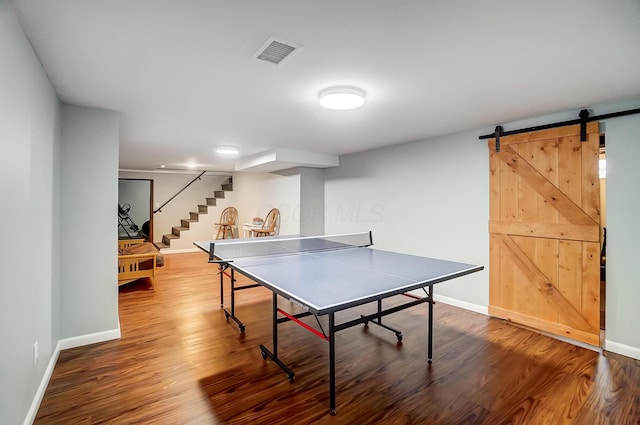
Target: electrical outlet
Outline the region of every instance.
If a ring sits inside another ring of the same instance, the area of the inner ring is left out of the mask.
[[[33,365],[34,367],[37,366],[39,352],[38,354],[38,341],[35,341],[33,347]]]

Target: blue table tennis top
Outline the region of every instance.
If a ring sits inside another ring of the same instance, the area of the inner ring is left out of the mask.
[[[216,255],[221,261],[228,261],[231,267],[287,299],[291,300],[310,312],[320,315],[348,308],[434,284],[482,270],[482,266],[380,250],[367,247],[351,247],[333,250],[241,258],[222,258]],[[219,248],[232,243],[221,241],[203,241],[193,243],[207,253],[211,242]],[[288,239],[285,235],[279,239]]]

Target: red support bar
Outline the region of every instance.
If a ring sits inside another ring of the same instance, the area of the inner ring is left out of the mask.
[[[296,318],[283,310],[279,308],[278,307],[278,312],[279,312],[290,320],[293,321],[303,327],[317,336],[318,336],[325,340],[325,341],[329,341],[329,337],[328,337],[321,332],[317,330],[305,323]]]
[[[420,300],[421,299],[423,299],[424,298],[413,294],[407,293],[403,293],[402,295],[412,298]]]
[[[219,266],[219,272],[221,272],[226,276],[230,278],[231,278],[231,277],[230,273],[225,270],[223,270],[222,266]]]

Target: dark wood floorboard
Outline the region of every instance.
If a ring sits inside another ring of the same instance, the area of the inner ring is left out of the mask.
[[[36,418],[35,424],[492,424],[640,424],[640,361],[609,353],[601,354],[535,333],[502,321],[440,303],[435,305],[434,360],[430,367],[426,360],[426,304],[387,317],[387,323],[404,331],[403,343],[399,346],[393,334],[378,327],[356,327],[337,333],[337,416],[328,416],[328,355],[326,342],[292,323],[281,326],[280,357],[297,373],[293,384],[273,362],[263,360],[257,345],[263,343],[271,347],[270,292],[261,287],[237,293],[237,314],[248,326],[243,336],[233,322],[227,323],[220,304],[215,266],[208,264],[205,253],[165,255],[165,265],[158,274],[155,291],[149,290],[145,281],[121,288],[119,298],[122,339],[62,351]],[[369,312],[373,306],[348,313]]]

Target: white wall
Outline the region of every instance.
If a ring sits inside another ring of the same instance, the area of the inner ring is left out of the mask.
[[[119,116],[116,112],[67,105],[63,105],[61,183],[61,213],[60,322],[61,338],[68,338],[98,333],[118,329],[117,240],[118,160],[119,132]]]
[[[300,233],[300,173],[296,171],[285,175],[262,173],[235,172],[233,177],[234,189],[236,193],[235,206],[238,210],[238,217],[239,229],[242,234],[241,224],[251,222],[254,217],[260,217],[264,219],[271,208],[279,208],[281,215],[281,235]]]
[[[57,264],[59,245],[57,228],[58,212],[60,129],[61,114],[59,101],[47,77],[23,32],[8,1],[0,0],[0,197],[1,201],[0,218],[3,228],[0,249],[0,380],[0,423],[10,425],[23,423],[43,376],[58,338],[57,305],[59,278]],[[33,345],[37,340],[39,348],[39,361],[33,366]]]
[[[182,231],[180,240],[172,240],[170,249],[163,249],[162,253],[181,252],[188,250],[194,250],[193,241],[213,239],[217,230],[215,223],[219,221],[222,210],[230,205],[236,207],[239,213],[237,223],[239,236],[243,237],[242,224],[251,222],[254,217],[260,217],[264,219],[271,208],[278,208],[281,213],[281,227],[280,234],[299,234],[304,227],[308,234],[322,234],[324,226],[324,170],[308,168],[297,168],[277,173],[258,173],[236,172],[233,177],[233,192],[225,192],[225,199],[217,199],[217,207],[208,207],[208,214],[201,214],[199,223],[191,223],[189,231]],[[201,181],[197,181],[160,212],[154,215],[155,241],[161,240],[163,233],[171,233],[171,227],[180,225],[180,219],[189,217],[188,211],[197,211],[198,204],[204,204],[207,197],[213,197],[213,191],[221,190],[221,185],[229,178],[225,176],[203,176]],[[120,171],[120,178],[154,178],[155,203],[161,204],[196,176],[161,173],[147,173]]]
[[[606,126],[607,190],[606,196],[607,208],[607,269],[606,328],[607,349],[640,359],[640,332],[637,327],[640,322],[640,308],[637,303],[640,298],[640,281],[637,264],[639,259],[640,227],[640,114],[608,121]]]
[[[325,234],[324,230],[325,214],[324,183],[324,169],[308,168],[299,168],[300,176],[300,233],[308,236]]]
[[[488,265],[488,157],[486,144],[477,140],[478,133],[458,134],[426,141],[404,144],[340,157],[340,167],[325,170],[326,234],[333,234],[372,231],[375,248],[479,264]],[[488,274],[486,270],[438,286],[435,290],[437,294],[461,299],[468,303],[484,306],[488,304]]]
[[[491,127],[470,132],[446,136],[343,156],[339,168],[325,170],[326,233],[344,233],[372,230],[376,248],[444,258],[489,266],[488,219],[488,153],[485,141],[478,140],[478,136],[494,132]],[[640,359],[640,334],[635,327],[640,321],[640,309],[637,304],[640,294],[636,267],[640,229],[637,218],[640,213],[640,115],[606,120],[600,128],[606,133],[607,151],[607,260],[606,349]],[[488,270],[437,286],[436,293],[479,311],[485,311],[488,304]],[[508,130],[578,118],[576,110],[502,124]],[[598,105],[590,110],[595,115],[640,107],[640,99],[608,105]]]

